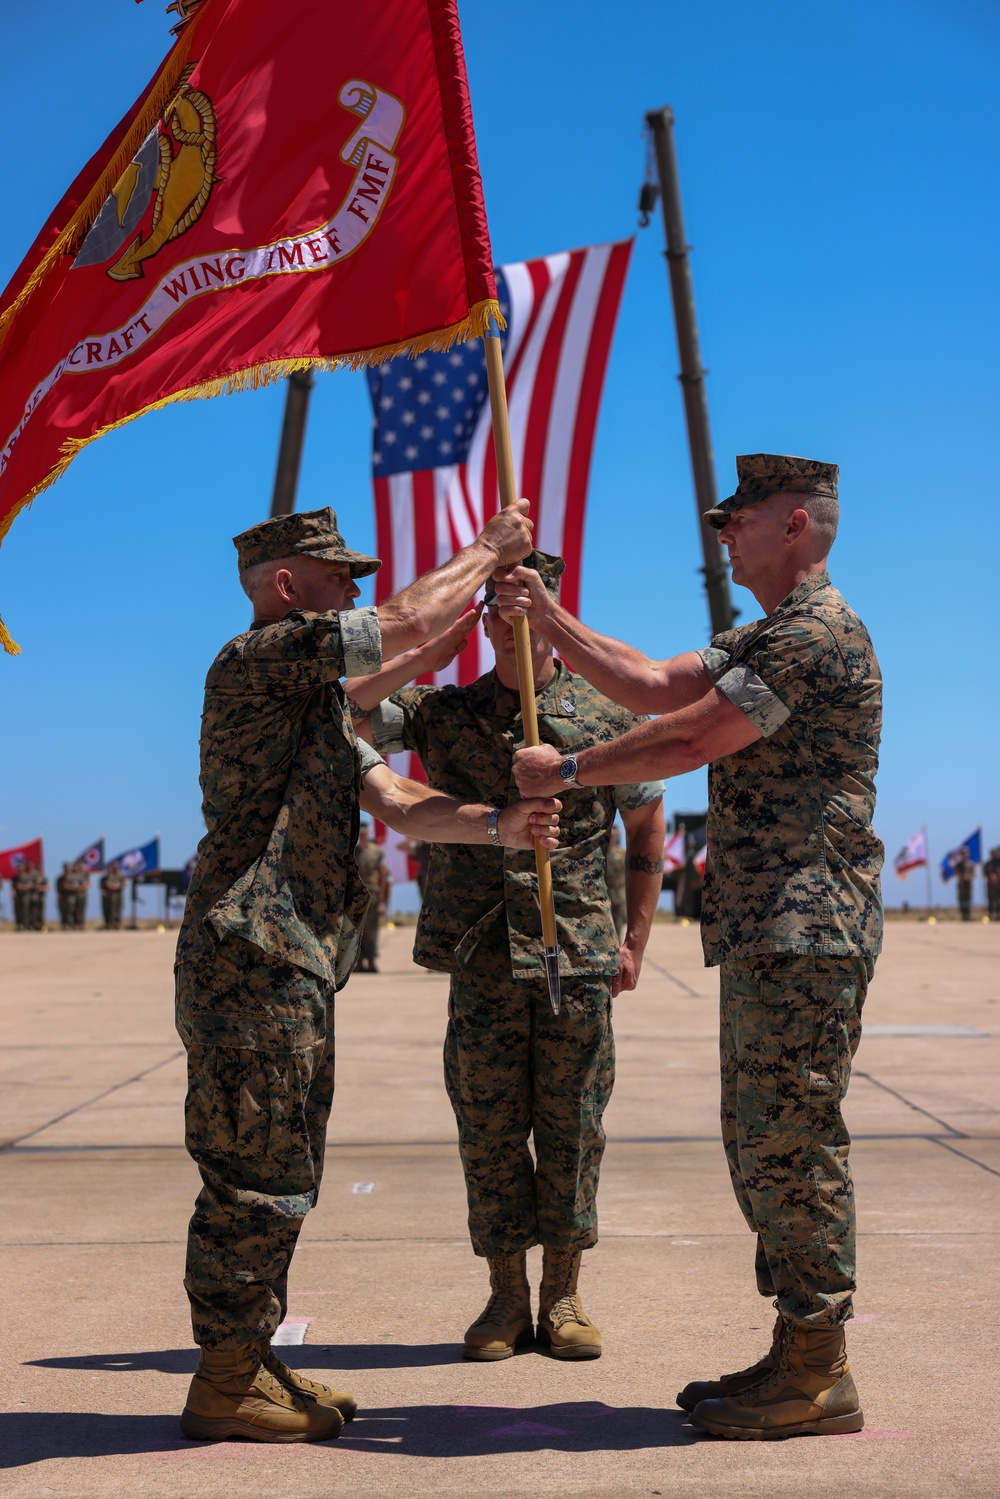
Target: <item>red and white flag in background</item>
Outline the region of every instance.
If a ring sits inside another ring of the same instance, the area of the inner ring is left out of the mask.
[[[704,878],[708,852],[706,843],[694,856],[692,862],[699,875]]]
[[[502,339],[517,492],[531,501],[535,546],[566,561],[560,596],[568,608],[578,614],[588,479],[603,384],[632,245],[630,240],[583,248],[495,268],[498,299],[507,323]],[[500,505],[483,343],[472,339],[446,352],[391,359],[366,371],[374,413],[373,466],[377,553],[384,562],[375,582],[377,604],[472,541]],[[435,683],[471,682],[493,666],[493,653],[480,628],[448,669],[434,675]],[[391,757],[400,773],[421,776],[415,756]],[[408,877],[390,834],[387,850],[395,859],[394,878]]]
[[[664,844],[663,853],[663,868],[665,873],[669,873],[684,867],[686,860],[686,833],[684,828],[680,827]]]
[[[898,877],[905,880],[907,872],[918,867],[925,866],[928,862],[927,839],[925,828],[912,836],[897,855],[894,864],[895,873]]]

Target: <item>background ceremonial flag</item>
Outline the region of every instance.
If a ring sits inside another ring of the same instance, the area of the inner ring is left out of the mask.
[[[89,440],[165,402],[250,387],[313,364],[362,363],[404,350],[444,347],[485,329],[497,306],[455,0],[382,0],[375,6],[293,0],[203,0],[153,81],[58,205],[0,301],[0,538],[19,509],[54,479]]]
[[[19,869],[25,862],[29,861],[39,868],[43,867],[43,840],[39,838],[30,842],[0,851],[0,879],[13,879]]]
[[[941,861],[941,879],[946,882],[954,876],[956,871],[955,867],[959,860],[964,847],[968,858],[973,864],[980,864],[982,860],[982,831],[981,826],[961,845],[948,852]]]
[[[117,862],[123,875],[131,878],[141,874],[157,871],[159,867],[159,839],[155,838],[145,845],[131,849],[117,856],[115,860],[108,862]]]
[[[895,874],[901,879],[905,880],[907,872],[912,869],[926,865],[928,861],[927,838],[925,828],[911,837],[897,855],[894,864]]]
[[[81,863],[87,872],[97,872],[104,869],[104,853],[105,841],[103,836],[83,851],[76,862]]]
[[[665,842],[663,852],[663,868],[665,873],[673,872],[684,867],[686,860],[686,832],[683,825]]]
[[[704,878],[708,852],[706,843],[695,855],[692,860],[693,865],[701,877]]]

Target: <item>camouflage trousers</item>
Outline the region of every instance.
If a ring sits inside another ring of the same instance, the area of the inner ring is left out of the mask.
[[[774,1299],[788,1322],[817,1326],[840,1323],[850,1318],[856,1281],[854,1188],[848,1165],[850,1138],[841,1112],[861,1031],[861,1012],[874,965],[873,959],[775,955],[722,964],[720,1030],[723,1140],[734,1191],[746,1221],[757,1236],[755,1269],[759,1293]]]
[[[371,898],[362,928],[359,959],[362,963],[373,963],[379,955],[379,933],[381,921],[381,915],[378,892],[370,892]]]
[[[188,1231],[185,1286],[190,1301],[194,1339],[201,1347],[234,1348],[272,1335],[286,1314],[288,1269],[305,1215],[316,1204],[323,1168],[326,1133],[334,1089],[334,1048],[332,1030],[332,986],[299,968],[271,958],[240,939],[228,939],[214,952],[198,953],[178,967],[178,1028],[188,1050],[188,1088],[185,1109],[185,1142],[203,1180]]]
[[[597,1243],[596,1195],[605,1141],[602,1117],[613,1087],[615,1055],[611,1019],[611,980],[602,978],[563,979],[560,1015],[552,1014],[545,978],[513,978],[506,941],[502,955],[478,952],[451,982],[448,1025],[444,1055],[446,1087],[458,1122],[460,1152],[467,1189],[470,1237],[477,1256],[515,1253],[538,1244],[582,1250]],[[527,1144],[533,1139],[534,1160]]]

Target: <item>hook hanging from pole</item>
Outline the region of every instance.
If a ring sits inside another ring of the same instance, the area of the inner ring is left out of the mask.
[[[639,220],[638,227],[644,229],[648,226],[659,199],[660,190],[656,175],[656,162],[654,142],[648,120],[645,125],[646,158],[644,180],[640,188],[638,203]]]

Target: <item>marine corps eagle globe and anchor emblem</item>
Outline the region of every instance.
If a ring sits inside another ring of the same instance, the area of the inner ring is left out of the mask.
[[[144,277],[143,262],[155,256],[166,244],[184,234],[202,215],[215,184],[217,121],[212,102],[204,92],[189,85],[196,63],[186,65],[177,89],[161,117],[111,191],[73,264],[74,268],[99,264],[115,254],[136,230],[155,194],[150,231],[144,238],[140,232],[105,272],[112,280],[127,281]]]

